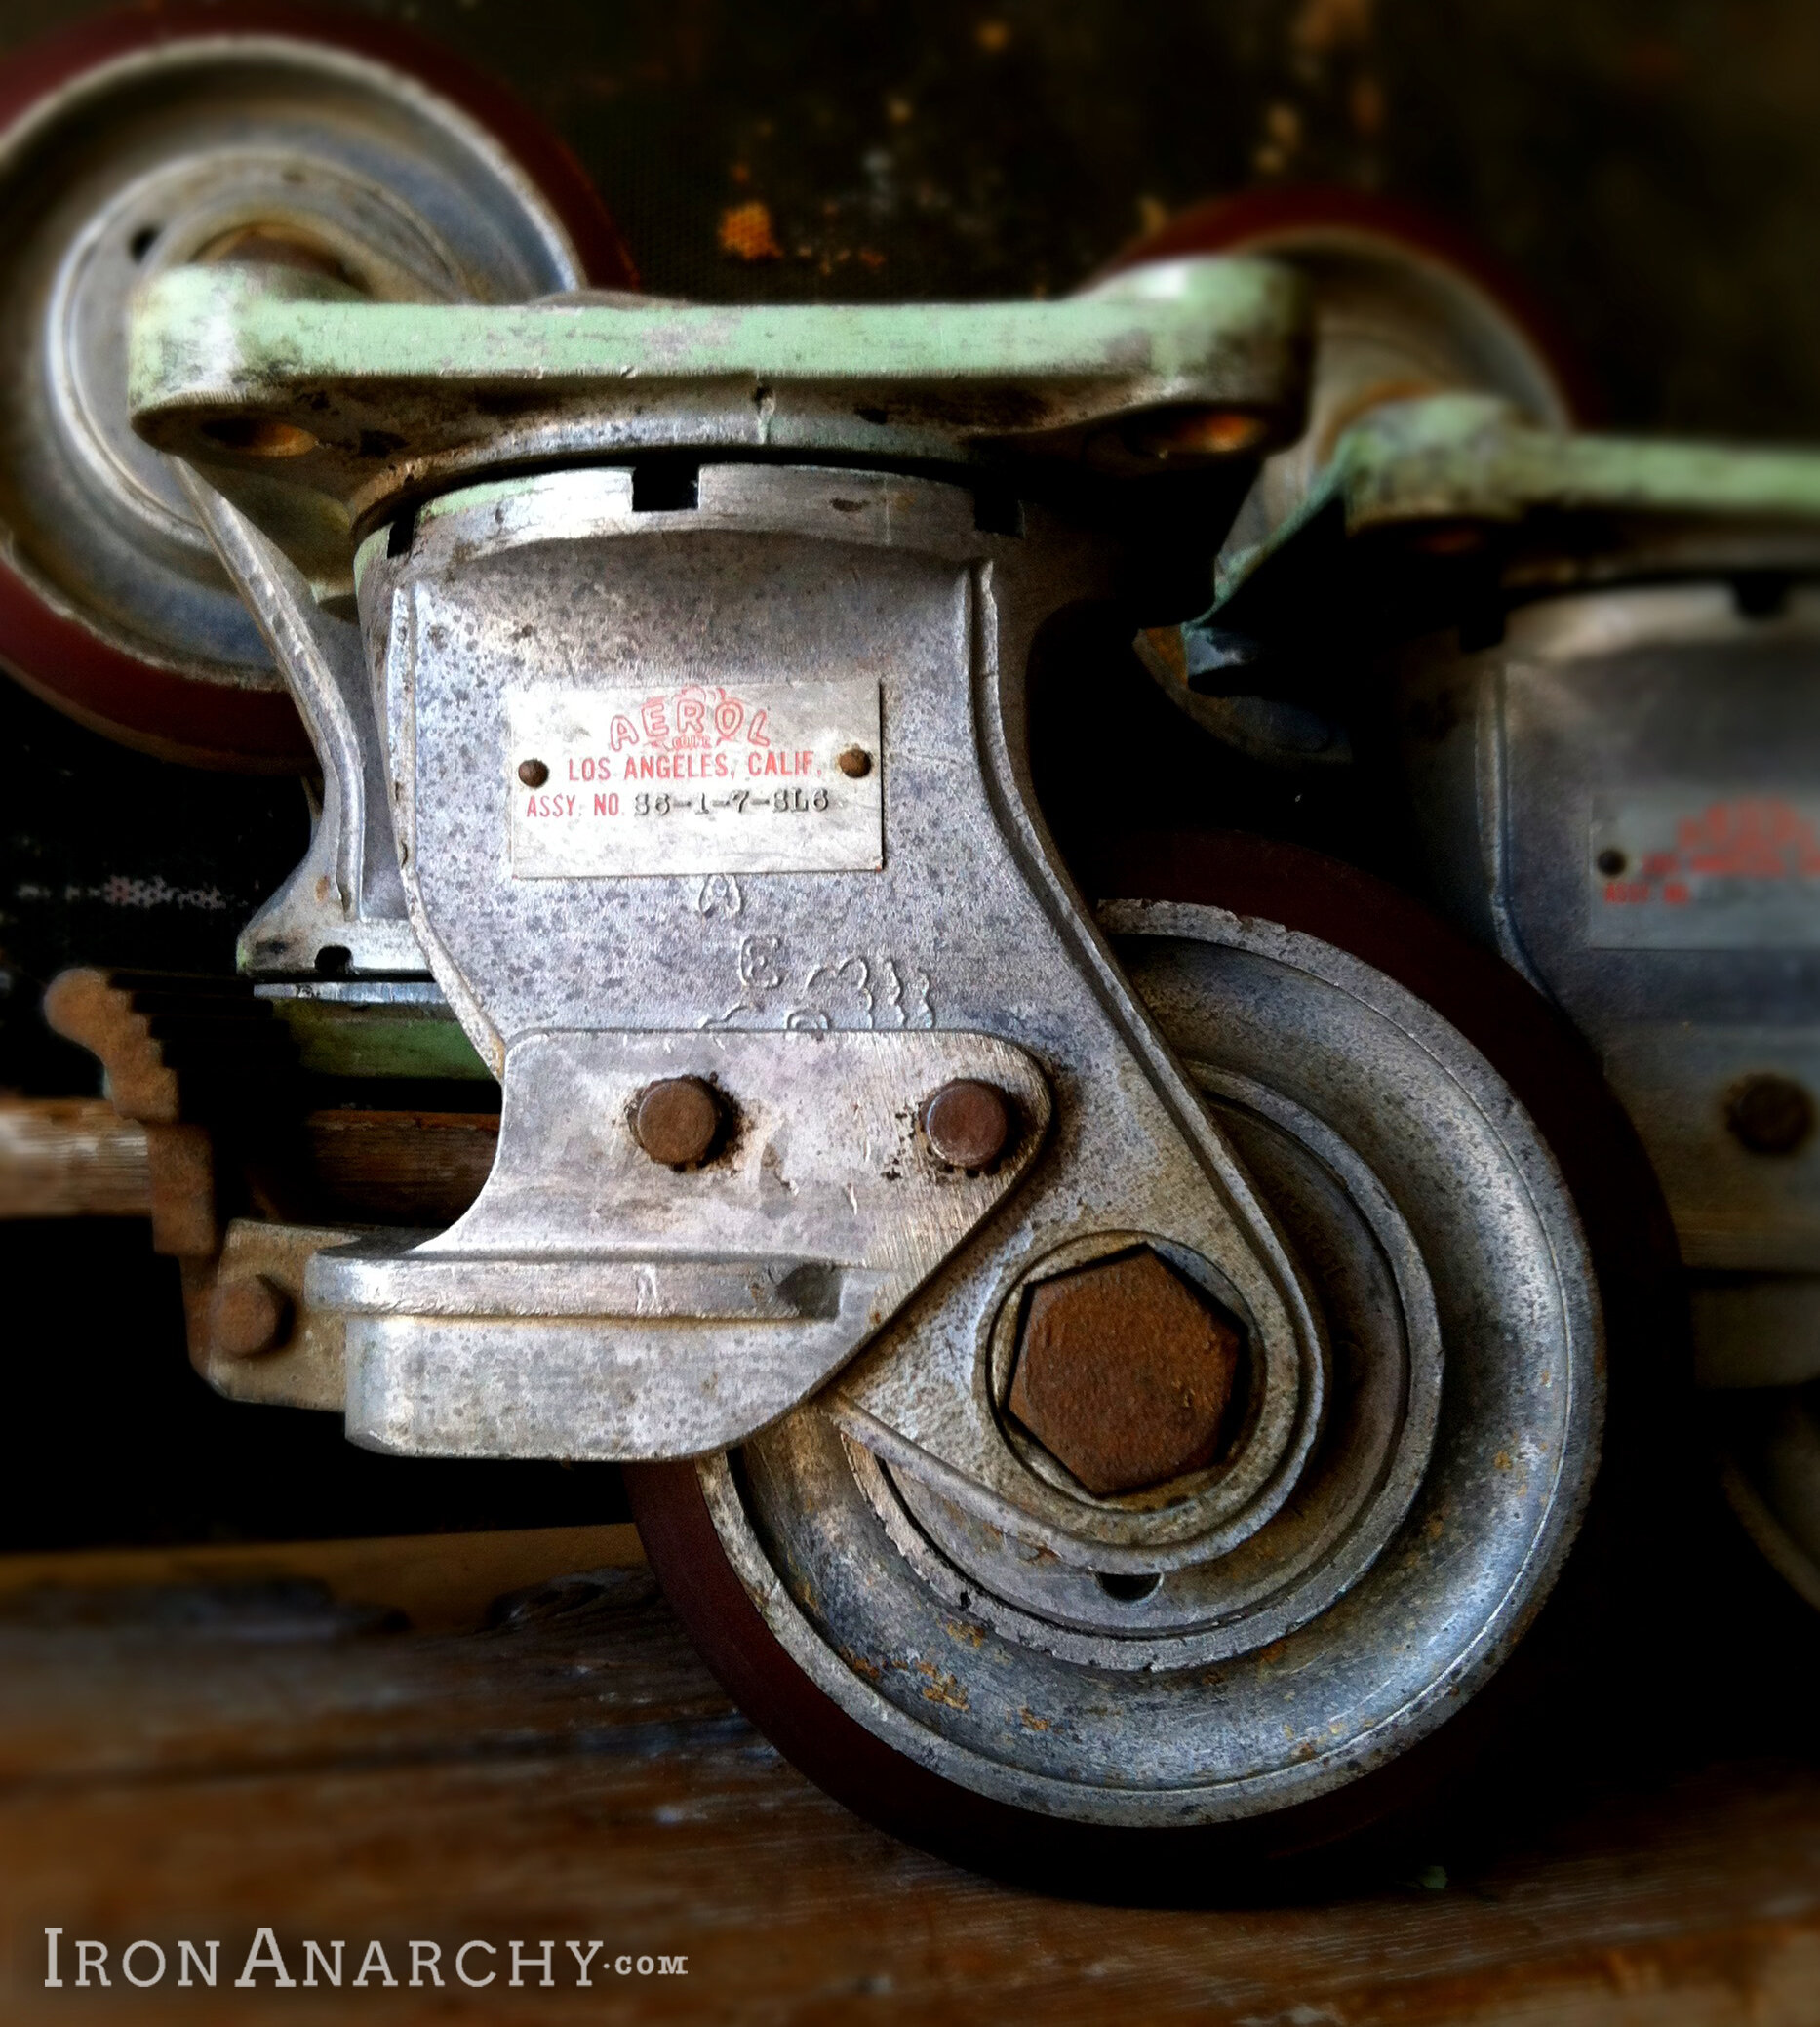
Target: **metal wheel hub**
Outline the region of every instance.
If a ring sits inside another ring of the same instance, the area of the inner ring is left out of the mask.
[[[836,1390],[734,1452],[700,1465],[701,1487],[725,1550],[772,1633],[826,1695],[897,1749],[975,1793],[1080,1821],[1148,1826],[1237,1819],[1325,1792],[1415,1742],[1490,1673],[1546,1594],[1589,1490],[1602,1410],[1599,1315],[1578,1223],[1549,1155],[1510,1092],[1460,1036],[1390,981],[1328,946],[1207,909],[1121,904],[1106,915],[1128,973],[1199,1083],[1309,1273],[1330,1352],[1324,1425],[1279,1488],[1175,1555],[1046,1537],[966,1484],[868,1449]],[[1052,1467],[1045,1486],[1091,1514],[1164,1520],[1206,1495],[1196,1481],[1166,1488],[1145,1510],[1060,1490]],[[994,1399],[995,1335],[989,1329],[977,1348],[977,1385]],[[999,1409],[1007,1456],[1030,1455]]]

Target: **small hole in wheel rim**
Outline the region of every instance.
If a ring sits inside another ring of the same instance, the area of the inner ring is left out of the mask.
[[[1162,1579],[1161,1572],[1095,1572],[1095,1581],[1105,1595],[1120,1603],[1138,1603],[1152,1596],[1160,1586]]]

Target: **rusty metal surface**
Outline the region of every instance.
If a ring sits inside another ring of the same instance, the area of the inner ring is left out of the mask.
[[[293,1305],[284,1291],[266,1275],[250,1271],[218,1274],[207,1306],[207,1348],[212,1358],[232,1361],[257,1357],[274,1350],[288,1333],[293,1322]]]
[[[1039,1282],[1029,1291],[1008,1405],[1009,1411],[1096,1497],[1110,1497],[1144,1490],[1213,1462],[1233,1394],[1243,1343],[1242,1331],[1150,1251],[1145,1248]]]
[[[200,1373],[216,1391],[230,1400],[340,1412],[344,1400],[345,1329],[342,1318],[308,1303],[303,1283],[308,1262],[320,1250],[354,1240],[357,1230],[305,1226],[237,1218],[228,1227],[207,1305],[204,1341],[191,1350]]]

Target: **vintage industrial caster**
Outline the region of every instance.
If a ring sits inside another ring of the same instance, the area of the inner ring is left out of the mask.
[[[354,259],[288,259],[251,218],[235,244],[150,276],[136,295],[125,403],[267,641],[322,762],[324,804],[308,860],[242,936],[242,967],[276,1006],[341,1009],[355,1058],[444,1009],[504,1092],[497,1154],[471,1210],[431,1233],[235,1226],[227,1246],[284,1275],[308,1358],[267,1337],[207,1367],[225,1391],[340,1408],[353,1441],[403,1454],[620,1459],[653,1566],[707,1656],[778,1744],[855,1808],[971,1862],[1038,1870],[1093,1856],[1108,1893],[1152,1860],[1231,1867],[1318,1846],[1432,1788],[1491,1733],[1525,1675],[1555,1655],[1607,1427],[1634,1450],[1637,1403],[1673,1385],[1682,1294],[1653,1176],[1590,1055],[1530,983],[1363,874],[1274,846],[1207,838],[1218,809],[1157,813],[1176,841],[1089,906],[1048,834],[1029,761],[1056,648],[1114,614],[1178,701],[1260,761],[1345,765],[1384,655],[1487,613],[1482,452],[1524,516],[1551,474],[1635,457],[1570,434],[1559,376],[1491,294],[1423,253],[1414,282],[1385,233],[1331,258],[1297,247],[1155,253],[1068,300],[1006,305],[716,309],[574,293],[514,308],[363,286]],[[1654,528],[1687,503],[1806,535],[1820,501],[1811,459],[1660,484],[1632,506]],[[1142,798],[1145,771],[1120,743],[1133,662],[1071,735],[1103,755],[1108,797]]]

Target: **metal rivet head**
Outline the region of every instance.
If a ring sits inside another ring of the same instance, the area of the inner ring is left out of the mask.
[[[1239,456],[1257,450],[1271,434],[1271,422],[1264,417],[1247,411],[1204,407],[1167,411],[1137,420],[1128,431],[1129,448],[1138,455],[1159,461],[1214,459]]]
[[[526,786],[535,788],[542,786],[549,779],[549,768],[539,759],[532,758],[521,762],[517,769],[518,779]]]
[[[1008,1096],[991,1084],[979,1080],[962,1079],[944,1085],[927,1100],[922,1113],[923,1130],[932,1151],[945,1165],[964,1170],[985,1169],[1000,1159],[1013,1138],[1014,1118]]]
[[[844,749],[837,757],[836,765],[844,775],[855,779],[862,778],[870,773],[873,763],[871,754],[862,747],[855,745]]]
[[[653,1160],[670,1167],[690,1167],[704,1161],[713,1149],[723,1124],[723,1108],[717,1093],[703,1080],[686,1077],[661,1080],[650,1086],[640,1096],[633,1115],[633,1131],[639,1145]]]
[[[1728,1095],[1725,1121],[1734,1137],[1750,1152],[1766,1155],[1787,1155],[1796,1152],[1812,1137],[1816,1124],[1815,1103],[1806,1090],[1796,1081],[1774,1074],[1760,1074],[1743,1079]]]
[[[295,1310],[290,1296],[267,1277],[256,1275],[218,1282],[209,1305],[209,1342],[218,1356],[251,1359],[275,1349],[289,1332]]]
[[[230,415],[202,421],[199,433],[213,446],[251,457],[265,458],[285,458],[307,454],[317,448],[319,440],[307,430],[275,417]]]

